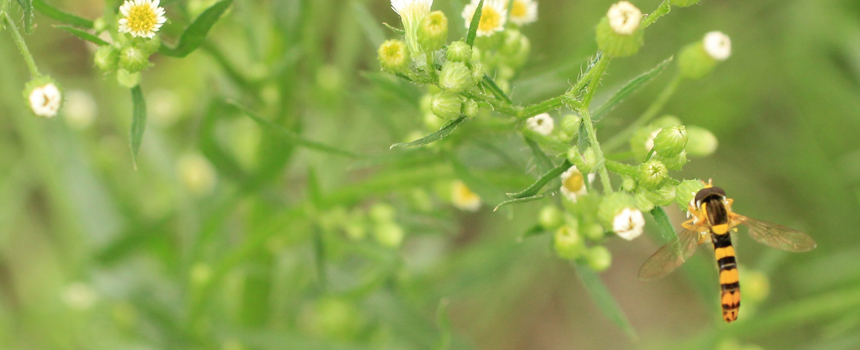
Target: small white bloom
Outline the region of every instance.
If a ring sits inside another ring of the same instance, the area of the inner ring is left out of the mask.
[[[417,39],[417,31],[422,20],[430,11],[433,0],[391,0],[392,9],[400,16],[404,29],[406,42],[413,56],[417,57],[421,52]]]
[[[97,294],[88,284],[77,282],[66,287],[63,291],[61,297],[64,303],[69,307],[78,310],[85,310],[90,308],[95,303],[98,298]]]
[[[537,21],[538,13],[538,3],[534,0],[513,0],[509,14],[511,22],[521,26],[530,23]]]
[[[461,181],[455,181],[453,185],[452,204],[459,209],[473,212],[478,210],[481,204],[481,200],[479,196],[473,192]]]
[[[216,183],[216,173],[213,167],[205,157],[197,154],[188,154],[180,158],[178,162],[178,169],[180,177],[183,183],[193,194],[200,195],[204,195],[209,193],[213,190]]]
[[[643,233],[645,222],[642,213],[638,209],[626,208],[616,215],[613,220],[613,231],[620,237],[629,241],[639,236]]]
[[[722,61],[730,57],[731,53],[731,42],[729,37],[723,33],[718,31],[713,31],[706,34],[703,40],[704,48],[708,55],[717,60]]]
[[[62,95],[58,87],[53,83],[47,83],[49,84],[34,88],[30,93],[28,98],[31,110],[38,116],[45,117],[55,117],[62,103]]]
[[[561,175],[562,184],[560,190],[563,195],[571,202],[576,203],[579,196],[587,194],[587,188],[585,184],[585,176],[578,170],[576,166],[572,166]]]
[[[507,19],[507,0],[485,0],[483,4],[481,17],[477,30],[477,36],[490,36],[497,32],[504,30],[504,26]],[[461,15],[465,20],[465,25],[468,30],[472,19],[476,11],[479,0],[473,0],[470,4],[466,5]]]
[[[548,113],[544,113],[527,119],[526,124],[528,128],[533,131],[542,135],[547,136],[551,134],[554,128],[554,120]]]
[[[627,1],[621,1],[612,5],[607,13],[607,18],[612,29],[617,33],[623,35],[628,35],[633,33],[638,27],[642,18],[642,14],[640,10],[629,2]]]
[[[72,90],[67,93],[64,111],[65,120],[68,125],[75,129],[82,130],[87,128],[92,125],[96,117],[98,109],[96,102],[92,95],[88,92],[81,90]]]
[[[120,12],[123,17],[119,19],[119,33],[129,33],[135,37],[153,38],[155,34],[166,21],[165,13],[163,8],[159,7],[160,0],[126,0],[120,8]]]

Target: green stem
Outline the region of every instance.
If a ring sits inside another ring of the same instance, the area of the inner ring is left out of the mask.
[[[615,161],[610,160],[606,160],[605,165],[608,170],[621,175],[631,176],[631,177],[636,175],[639,169],[635,166],[629,165]]]
[[[574,107],[579,107],[580,105],[579,101],[573,100],[564,101],[568,97],[565,95],[561,95],[530,106],[524,107],[517,116],[518,119],[525,119],[544,113],[561,108],[566,104],[576,106]]]
[[[462,95],[470,99],[481,102],[484,102],[491,105],[495,111],[503,113],[511,116],[516,117],[522,112],[522,107],[512,105],[499,101],[494,98],[490,98],[485,95],[481,94],[477,94],[469,92],[463,92]]]
[[[608,172],[606,166],[606,161],[598,140],[589,109],[589,106],[600,80],[607,69],[610,59],[603,57],[597,64],[592,75],[584,97],[578,110],[583,119],[583,123],[587,133],[587,137],[591,146],[594,150],[596,158],[598,172],[601,178],[601,182],[603,187],[604,193],[613,193]]]
[[[641,23],[643,30],[652,24],[657,21],[656,20],[665,15],[669,13],[671,9],[671,5],[670,0],[663,0],[661,4],[650,14],[644,19]]]
[[[428,72],[430,76],[432,81],[437,81],[438,83],[438,78],[437,73],[435,68],[434,57],[432,52],[425,54],[427,63],[427,72]]]
[[[605,147],[606,151],[609,152],[624,144],[635,131],[642,127],[657,115],[665,106],[668,101],[677,89],[677,88],[684,78],[679,74],[676,75],[663,90],[657,98],[639,118],[623,130],[616,134],[606,142]]]
[[[22,56],[27,64],[31,74],[31,78],[35,78],[41,76],[36,65],[32,55],[28,49],[24,40],[17,28],[14,22],[7,12],[4,13],[6,22],[11,29],[13,34],[13,38],[17,45]]]

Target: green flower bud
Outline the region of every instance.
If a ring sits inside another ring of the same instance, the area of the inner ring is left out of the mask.
[[[518,54],[522,46],[522,35],[518,29],[508,28],[503,33],[503,43],[500,51],[503,55],[510,56],[514,56]]]
[[[548,205],[543,208],[539,214],[539,223],[544,229],[551,230],[558,228],[563,222],[563,216],[561,210],[557,206],[553,205]]]
[[[646,192],[649,200],[656,205],[661,206],[668,206],[673,202],[676,197],[676,187],[671,185],[666,185],[654,191],[650,191]]]
[[[654,140],[654,148],[656,153],[662,157],[669,158],[676,156],[682,152],[688,140],[688,137],[685,126],[676,126],[663,128],[657,135]]]
[[[594,223],[586,226],[583,233],[587,239],[592,240],[590,241],[595,241],[599,240],[603,238],[605,234],[605,230],[599,223]]]
[[[634,195],[635,203],[636,201],[636,206],[640,211],[645,212],[650,212],[656,205],[650,200],[648,194],[647,196],[647,191],[639,191]]]
[[[444,90],[451,93],[459,93],[475,85],[471,70],[462,62],[454,62],[450,61],[443,64],[441,72],[439,76],[439,86]]]
[[[588,252],[586,257],[589,267],[593,270],[599,272],[603,271],[609,268],[611,264],[612,260],[611,254],[609,250],[603,246],[598,245],[591,248]]]
[[[671,0],[671,4],[672,6],[683,7],[688,7],[693,5],[699,2],[701,0]]]
[[[612,228],[615,217],[625,209],[632,208],[636,208],[636,204],[634,198],[630,194],[623,192],[614,192],[603,197],[603,198],[598,207],[598,218],[604,227]]]
[[[593,148],[589,147],[583,154],[582,152],[583,162],[584,162],[583,167],[578,167],[584,174],[588,174],[592,172],[597,164],[596,154]]]
[[[573,260],[580,257],[585,253],[586,247],[575,226],[564,225],[557,229],[553,238],[553,246],[556,253],[561,259]]]
[[[117,80],[120,85],[128,88],[132,88],[140,84],[141,77],[140,72],[135,72],[133,73],[123,68],[119,68],[117,71]]]
[[[141,49],[134,46],[130,46],[122,49],[119,58],[119,66],[132,73],[141,71],[145,69],[149,66],[148,54]]]
[[[404,235],[403,229],[398,225],[392,222],[384,224],[377,225],[374,233],[374,237],[378,243],[384,246],[392,248],[399,247],[402,242]]]
[[[630,140],[630,146],[636,160],[642,162],[645,160],[653,147],[654,139],[661,129],[651,126],[646,126],[635,131]]]
[[[582,118],[574,114],[570,114],[563,117],[561,123],[562,131],[571,137],[575,136],[578,132],[580,127]]]
[[[636,188],[636,184],[635,180],[631,177],[627,176],[622,176],[622,180],[621,189],[627,192],[633,192]]]
[[[637,174],[639,184],[647,189],[654,190],[659,189],[668,176],[668,169],[662,162],[653,159],[640,165]]]
[[[483,63],[479,62],[472,62],[471,74],[472,78],[472,85],[476,85],[480,84],[483,80],[485,75]]]
[[[677,186],[675,192],[676,194],[675,201],[681,209],[687,209],[689,204],[693,199],[698,191],[704,188],[704,183],[698,180],[684,180]]]
[[[682,152],[672,157],[667,158],[663,157],[656,158],[661,161],[665,164],[668,169],[675,170],[681,170],[684,165],[688,162],[686,151],[682,151]]]
[[[679,55],[678,64],[681,75],[686,78],[695,80],[704,78],[712,72],[718,62],[705,52],[703,42],[697,42],[684,47]]]
[[[480,110],[477,102],[473,100],[470,99],[465,101],[462,108],[463,108],[463,114],[468,118],[473,118],[477,116]]]
[[[106,73],[112,72],[117,69],[119,58],[119,51],[115,48],[109,45],[99,46],[94,55],[94,62],[97,67],[102,71]]]
[[[144,38],[136,38],[134,41],[134,45],[142,50],[148,55],[154,54],[159,50],[161,43],[159,36],[156,36],[150,39]]]
[[[685,148],[689,156],[696,157],[704,157],[713,154],[717,149],[718,145],[718,141],[715,135],[706,129],[695,126],[690,126],[687,128],[688,136],[688,141]]]
[[[425,52],[432,52],[441,49],[447,40],[448,32],[448,19],[442,11],[434,11],[425,15],[418,29],[418,43]]]
[[[519,49],[514,55],[508,56],[503,57],[504,61],[509,65],[514,68],[520,67],[526,63],[528,59],[530,52],[531,47],[530,40],[525,36],[520,36],[520,40]]]
[[[597,41],[599,49],[611,57],[621,57],[630,56],[638,52],[643,43],[643,32],[640,26],[642,15],[641,11],[627,1],[622,1],[613,5],[608,12],[606,17],[602,18],[596,29],[597,35]]]
[[[387,40],[378,48],[378,58],[383,70],[392,73],[398,73],[407,71],[410,63],[410,57],[409,52],[405,43],[399,40]]]
[[[462,105],[462,100],[458,95],[444,92],[434,95],[431,108],[434,114],[438,117],[444,119],[454,119],[460,116]]]
[[[100,18],[96,18],[93,22],[93,29],[97,32],[95,33],[100,33],[108,29],[107,23],[103,17],[98,17]]]
[[[387,204],[383,203],[375,203],[369,212],[370,217],[375,223],[379,224],[383,224],[393,222],[395,215],[395,211],[393,207]]]
[[[447,52],[447,60],[455,62],[469,62],[472,58],[472,48],[467,44],[463,41],[455,41],[448,45]]]
[[[658,118],[651,122],[650,126],[657,128],[664,128],[674,126],[679,126],[683,125],[680,119],[673,115],[665,115]]]

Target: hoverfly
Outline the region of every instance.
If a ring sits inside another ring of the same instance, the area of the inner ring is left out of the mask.
[[[698,192],[690,203],[688,210],[692,218],[682,224],[684,228],[676,239],[663,246],[646,261],[638,273],[641,280],[653,280],[665,276],[682,264],[694,253],[697,246],[705,242],[709,235],[714,248],[719,273],[723,319],[729,323],[737,319],[740,305],[740,287],[735,252],[731,241],[730,232],[736,232],[739,224],[746,225],[752,238],[760,243],[782,250],[794,252],[804,252],[816,248],[816,242],[806,234],[787,227],[754,219],[734,213],[731,208],[733,200],[727,197],[724,190],[709,183]]]

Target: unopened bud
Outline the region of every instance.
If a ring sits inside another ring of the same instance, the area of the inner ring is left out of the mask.
[[[539,223],[544,229],[551,230],[558,228],[563,222],[563,215],[561,211],[557,206],[553,205],[548,205],[543,208],[539,214]]]
[[[439,86],[444,90],[451,93],[459,93],[475,85],[471,70],[463,63],[450,61],[443,64],[439,77]]]
[[[572,137],[578,134],[582,119],[578,116],[574,114],[570,114],[563,117],[561,123],[562,131],[566,134]]]
[[[432,52],[441,49],[447,40],[448,32],[448,20],[442,11],[434,11],[427,14],[422,20],[418,30],[418,43],[425,52]]]
[[[600,50],[612,57],[621,57],[630,56],[636,53],[643,44],[643,31],[639,28],[642,16],[641,11],[627,1],[621,1],[611,6],[606,16],[600,22],[597,27],[597,42]]]
[[[718,141],[715,135],[706,129],[695,126],[689,126],[687,130],[688,134],[688,141],[685,148],[688,155],[692,157],[704,157],[712,154],[718,149]]]
[[[472,49],[469,45],[462,41],[455,41],[448,45],[447,52],[447,60],[454,62],[463,62],[465,63],[470,61],[472,57]]]
[[[575,226],[565,225],[557,229],[553,237],[553,246],[556,253],[562,259],[572,260],[580,257],[585,253],[586,247]]]
[[[663,163],[657,160],[651,160],[640,165],[638,169],[638,178],[639,184],[648,189],[655,190],[659,188],[668,176],[668,169]]]
[[[681,170],[684,165],[689,162],[688,161],[687,155],[686,151],[682,151],[682,152],[672,157],[667,158],[660,156],[657,158],[664,163],[668,169],[673,170]]]
[[[99,48],[95,51],[94,58],[94,62],[97,67],[102,71],[106,73],[112,72],[117,69],[119,58],[119,51],[115,48],[109,45],[99,46]]]
[[[645,212],[650,212],[656,205],[650,200],[648,195],[646,195],[646,191],[639,191],[634,195],[634,199],[637,207],[640,211]]]
[[[378,48],[378,58],[383,70],[393,73],[405,72],[409,67],[410,59],[409,52],[405,43],[399,40],[387,40]]]
[[[688,139],[686,128],[683,126],[676,126],[663,128],[657,135],[654,140],[654,148],[656,153],[661,156],[667,158],[674,157],[683,151]]]
[[[119,58],[119,66],[132,73],[138,72],[146,69],[149,65],[148,54],[141,49],[134,46],[130,46],[122,49]]]
[[[698,191],[704,188],[704,183],[698,180],[684,180],[677,186],[675,191],[676,195],[675,197],[675,201],[680,208],[687,209],[689,204],[693,199]]]
[[[434,95],[431,107],[434,114],[438,117],[444,119],[454,119],[460,116],[462,105],[462,101],[459,95],[444,92]]]
[[[508,28],[503,33],[503,43],[500,51],[503,55],[510,56],[514,56],[518,54],[522,46],[522,35],[518,29]]]
[[[462,107],[463,111],[462,111],[464,115],[468,118],[473,118],[477,116],[480,110],[477,102],[473,100],[469,99],[464,102]]]
[[[593,247],[589,249],[586,259],[589,266],[592,270],[599,272],[603,271],[609,268],[611,264],[612,260],[611,253],[606,247],[598,245]]]
[[[377,225],[374,232],[374,237],[379,244],[390,248],[395,248],[400,246],[404,237],[404,231],[400,226],[392,222],[381,224],[382,225]]]

